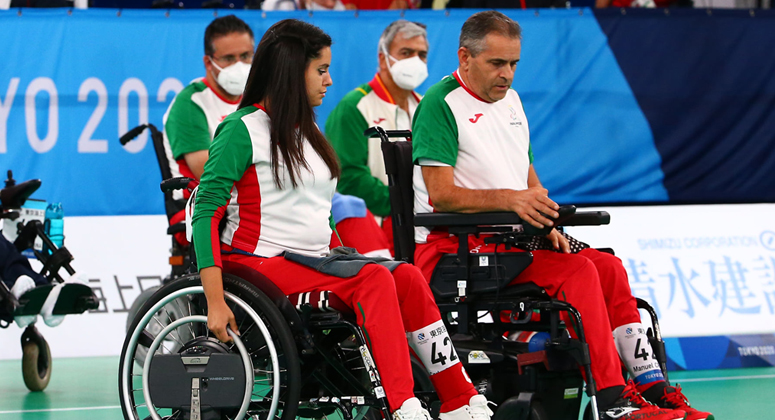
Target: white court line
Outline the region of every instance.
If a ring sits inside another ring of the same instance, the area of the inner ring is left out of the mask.
[[[760,379],[775,378],[775,375],[752,375],[748,376],[743,376],[721,377],[699,378],[694,378],[679,380],[671,380],[671,382],[678,383],[696,382],[717,381],[733,380],[754,379]]]
[[[115,409],[119,409],[122,407],[118,406],[110,406],[88,407],[59,408],[49,409],[43,409],[21,410],[0,411],[0,414],[9,414],[24,413],[47,412],[74,411],[89,410],[98,410]]]

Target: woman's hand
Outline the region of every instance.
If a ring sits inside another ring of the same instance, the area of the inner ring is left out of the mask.
[[[547,239],[551,241],[555,249],[560,251],[564,253],[570,253],[570,248],[568,240],[558,231],[556,229],[552,229],[552,231],[547,235]]]
[[[208,327],[221,342],[228,342],[233,340],[227,332],[227,324],[235,333],[239,334],[235,318],[233,313],[226,303],[222,298],[219,302],[208,302]]]
[[[233,341],[231,337],[226,330],[227,325],[231,327],[232,331],[239,334],[235,318],[231,310],[226,303],[224,296],[222,273],[220,268],[216,266],[212,266],[200,269],[200,274],[208,306],[208,327],[216,336],[220,341],[225,342]]]

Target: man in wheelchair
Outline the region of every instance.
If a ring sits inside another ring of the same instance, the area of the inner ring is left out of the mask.
[[[196,197],[193,219],[193,242],[208,308],[208,326],[221,342],[233,341],[226,330],[238,331],[236,316],[225,300],[222,267],[225,263],[236,263],[259,271],[286,294],[327,291],[334,294],[352,309],[370,347],[394,418],[403,420],[430,419],[428,412],[414,395],[410,355],[406,345],[408,336],[412,350],[426,368],[442,402],[440,418],[446,420],[487,420],[491,414],[485,398],[476,392],[458,359],[427,284],[419,271],[411,265],[386,261],[380,264],[356,254],[329,255],[331,201],[340,171],[333,149],[314,123],[313,107],[320,105],[327,89],[332,83],[328,70],[331,59],[331,38],[317,27],[295,20],[284,20],[274,25],[266,32],[258,46],[246,89],[238,111],[228,116],[218,128]],[[220,219],[226,223],[222,233],[217,235]],[[445,360],[437,360],[435,352],[443,352]],[[305,104],[299,111],[295,104]]]
[[[545,289],[548,294],[573,305],[582,315],[589,347],[593,377],[596,382],[600,419],[681,419],[712,419],[713,415],[691,408],[679,388],[667,385],[657,361],[647,356],[653,354],[629,286],[626,272],[619,259],[612,255],[591,249],[552,227],[560,209],[542,186],[534,169],[527,121],[520,98],[511,86],[521,50],[521,29],[517,23],[499,12],[489,11],[474,14],[463,25],[458,53],[459,69],[430,88],[417,109],[413,123],[412,146],[414,163],[422,167],[414,176],[415,198],[414,208],[417,213],[444,212],[472,213],[505,211],[517,213],[525,223],[549,232],[545,240],[532,242],[532,263],[513,280],[512,284],[531,282]],[[458,251],[458,239],[445,230],[416,227],[415,262],[429,281],[442,255]],[[497,252],[497,245],[484,236],[469,236],[468,247],[472,252],[487,253]],[[624,384],[620,370],[620,357],[635,381]],[[510,252],[526,252],[514,247]],[[647,404],[640,395],[656,405]]]

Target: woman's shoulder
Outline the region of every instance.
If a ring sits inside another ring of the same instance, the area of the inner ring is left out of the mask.
[[[268,115],[264,108],[257,105],[252,105],[241,108],[225,117],[221,124],[238,125],[243,125],[249,122],[268,123],[269,119]]]
[[[225,117],[218,127],[216,135],[223,133],[224,135],[228,133],[229,136],[238,135],[243,135],[247,137],[254,137],[258,134],[269,133],[269,117],[263,109],[255,106],[248,106],[238,110],[231,114]]]

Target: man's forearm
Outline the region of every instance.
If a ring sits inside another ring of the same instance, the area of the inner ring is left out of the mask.
[[[437,211],[446,212],[472,213],[499,211],[510,211],[509,203],[509,197],[514,191],[505,189],[479,190],[469,189],[456,186],[444,189],[437,194],[435,199],[431,195],[431,201],[434,207]]]
[[[480,212],[505,211],[512,211],[518,213],[523,220],[539,228],[553,223],[545,215],[556,218],[559,206],[548,197],[548,191],[541,187],[529,187],[525,190],[520,191],[508,189],[468,189],[457,186],[454,182],[454,169],[450,167],[433,167],[423,166],[422,172],[431,202],[435,210],[443,212],[475,213]]]

